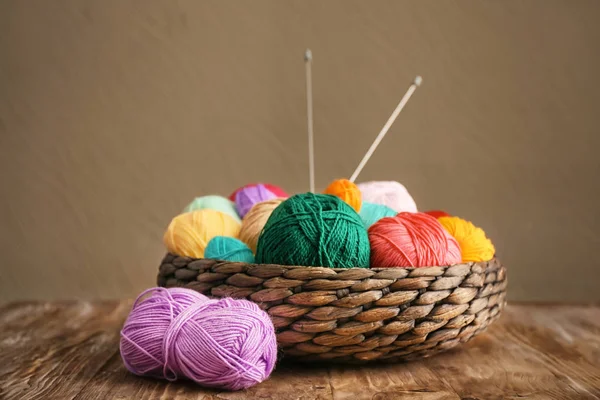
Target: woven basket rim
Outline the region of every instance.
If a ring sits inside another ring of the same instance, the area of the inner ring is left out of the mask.
[[[485,270],[499,261],[497,256],[495,256],[491,259],[486,261],[474,261],[464,262],[443,266],[402,267],[363,267],[341,268],[335,268],[320,266],[311,266],[272,264],[239,262],[224,260],[205,258],[197,258],[185,256],[180,256],[173,253],[166,253],[175,257],[179,257],[187,259],[191,261],[196,260],[210,260],[216,262],[221,262],[236,265],[241,265],[252,266],[257,268],[264,267],[278,267],[286,269],[295,269],[300,268],[312,270],[321,270],[325,269],[337,272],[341,272],[355,270],[370,270],[379,272],[384,271],[401,269],[410,271],[415,270],[421,270],[435,268],[440,268],[444,271],[452,267],[480,265],[485,272]]]
[[[217,298],[229,297],[246,299],[257,304],[268,313],[276,330],[277,340],[284,354],[297,360],[342,363],[363,363],[379,360],[386,362],[424,358],[449,349],[484,331],[490,323],[496,320],[506,304],[507,271],[498,258],[480,262],[466,262],[447,266],[372,268],[337,268],[250,263],[178,256],[168,252],[160,265],[157,278],[158,287],[183,287]]]

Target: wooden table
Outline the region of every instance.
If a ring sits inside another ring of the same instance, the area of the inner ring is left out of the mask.
[[[521,398],[544,399],[600,399],[600,307],[509,305],[501,318],[486,332],[462,347],[422,361],[392,365],[329,367],[321,365],[308,368],[289,364],[279,365],[269,380],[244,392],[223,392],[202,388],[190,382],[171,383],[134,376],[124,368],[118,350],[119,330],[131,306],[131,301],[111,302],[21,302],[0,307],[0,399],[242,399],[246,398],[301,399],[478,399]]]

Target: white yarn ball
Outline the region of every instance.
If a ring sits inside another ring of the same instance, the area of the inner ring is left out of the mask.
[[[361,192],[363,202],[367,202],[386,205],[397,212],[417,212],[417,207],[414,200],[407,190],[401,183],[394,181],[371,181],[367,182],[361,183],[357,185]]]

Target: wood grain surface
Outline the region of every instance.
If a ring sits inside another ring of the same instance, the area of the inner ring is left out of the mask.
[[[0,191],[0,300],[130,298],[154,283],[156,269],[165,250],[160,239],[169,222],[193,197],[206,194],[228,194],[240,185],[260,180],[280,185],[293,193],[308,190],[305,89],[303,56],[306,46],[313,50],[317,190],[323,190],[331,180],[351,174],[414,77],[420,74],[425,79],[358,180],[397,180],[405,184],[421,209],[443,209],[472,220],[486,230],[498,248],[498,255],[511,270],[509,300],[599,302],[600,263],[596,253],[600,239],[599,184],[600,110],[600,0],[455,1],[345,0],[170,1],[1,0],[0,5]]]
[[[228,392],[202,388],[190,382],[180,381],[172,383],[134,376],[124,368],[118,351],[119,331],[132,303],[128,301],[116,302],[25,302],[8,304],[0,308],[0,400],[61,399],[187,399],[244,399],[256,398],[289,400],[306,399],[464,399],[600,399],[600,307],[509,305],[501,318],[488,331],[464,346],[425,360],[393,365],[351,366],[297,365],[285,363],[278,365],[270,379],[246,391]]]

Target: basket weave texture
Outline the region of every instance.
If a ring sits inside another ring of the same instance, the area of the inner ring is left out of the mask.
[[[160,265],[157,285],[164,287],[186,287],[213,297],[247,298],[268,312],[277,330],[277,340],[286,357],[305,361],[324,360],[346,363],[366,362],[373,360],[406,360],[427,357],[467,341],[482,331],[499,316],[506,303],[506,271],[497,258],[487,262],[467,263],[444,267],[365,269],[361,268],[339,269],[242,263],[183,257],[167,254]]]

